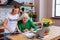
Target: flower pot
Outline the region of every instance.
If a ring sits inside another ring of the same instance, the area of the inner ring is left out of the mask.
[[[45,27],[43,28],[45,32],[45,33],[49,33],[50,29],[49,27]]]
[[[48,27],[43,27],[44,32],[43,30],[43,36],[49,35],[48,34],[50,30],[50,28]]]

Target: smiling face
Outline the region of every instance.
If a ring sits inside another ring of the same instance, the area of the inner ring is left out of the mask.
[[[19,8],[15,8],[17,9],[14,9],[13,14],[18,14],[19,12]]]
[[[26,17],[25,15],[22,19],[24,24],[25,23],[26,23],[28,19],[27,15]]]

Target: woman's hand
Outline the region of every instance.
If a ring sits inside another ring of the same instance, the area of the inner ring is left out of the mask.
[[[10,33],[15,33],[11,30],[9,30]]]
[[[30,32],[33,33],[33,30],[35,29],[31,28]]]
[[[28,32],[28,29],[25,29],[24,32]]]
[[[23,32],[19,31],[17,32],[20,34]]]
[[[18,29],[18,33],[21,34],[22,33],[19,29],[17,24],[16,27]]]

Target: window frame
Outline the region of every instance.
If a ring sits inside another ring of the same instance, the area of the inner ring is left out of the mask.
[[[52,11],[53,9],[52,14],[52,18],[60,19],[60,16],[56,16],[56,0],[54,2],[53,0]]]

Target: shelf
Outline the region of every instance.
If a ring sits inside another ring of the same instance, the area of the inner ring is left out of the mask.
[[[3,39],[5,37],[1,37],[0,39]]]
[[[34,8],[34,5],[25,4],[22,6],[29,6],[29,7],[33,6]]]
[[[4,37],[1,37],[0,40],[4,40]]]
[[[0,5],[0,7],[9,7],[7,8],[14,6],[12,5]],[[34,7],[34,5],[24,4],[20,6],[25,6],[32,7],[30,6]]]
[[[4,37],[4,34],[0,34],[0,38]]]
[[[4,32],[0,33],[0,34],[4,34]]]

